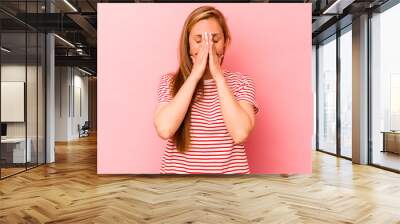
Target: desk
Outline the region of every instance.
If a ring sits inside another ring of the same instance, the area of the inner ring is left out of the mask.
[[[7,138],[5,139],[1,139],[1,147],[2,152],[1,153],[2,159],[5,159],[7,163],[20,163],[31,162],[31,146],[32,142],[30,138],[27,138],[27,149],[25,154],[25,138]]]
[[[383,133],[383,148],[382,152],[390,152],[400,154],[400,131],[395,132],[391,131],[388,131],[384,132],[380,132]]]

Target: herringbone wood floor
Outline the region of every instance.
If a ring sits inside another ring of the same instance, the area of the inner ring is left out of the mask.
[[[66,144],[56,144],[56,163],[39,167],[1,181],[0,182],[0,223],[180,223],[374,223],[400,223],[400,175],[372,167],[356,165],[348,161],[318,152],[313,153],[313,175],[284,175],[188,176],[183,177],[155,175],[119,175],[97,176],[96,171],[96,137],[91,137]]]

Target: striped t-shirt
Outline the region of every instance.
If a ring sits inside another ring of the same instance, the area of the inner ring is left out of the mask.
[[[227,129],[222,116],[216,83],[213,79],[203,80],[204,86],[203,96],[198,92],[196,99],[193,103],[190,121],[190,147],[186,152],[182,153],[177,150],[172,138],[167,140],[162,159],[162,163],[160,172],[164,174],[170,173],[177,174],[204,174],[208,173],[229,174],[250,174],[246,151],[243,144],[235,144]],[[259,109],[255,99],[255,87],[253,81],[250,76],[242,73],[226,71],[225,69],[224,77],[236,100],[244,100],[250,102],[253,106],[255,113],[257,113]],[[173,75],[167,74],[162,75],[158,89],[158,102],[168,102],[173,99],[170,93],[170,85]]]

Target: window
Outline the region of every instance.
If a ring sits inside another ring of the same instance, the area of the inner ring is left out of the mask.
[[[318,103],[318,149],[336,154],[336,36],[334,35],[323,43],[319,45],[318,50]]]
[[[341,32],[340,41],[340,119],[341,123],[340,128],[340,141],[341,145],[340,150],[342,156],[350,158],[352,157],[352,35],[351,24]]]
[[[400,65],[399,61],[400,43],[400,33],[398,29],[398,21],[400,21],[400,6],[399,4],[379,14],[374,14],[371,20],[371,74],[371,121],[372,153],[371,155],[373,164],[397,170],[400,170],[400,134],[392,131],[400,131]]]
[[[1,120],[2,138],[0,146],[0,177],[1,179],[37,166],[41,164],[45,163],[45,61],[46,57],[45,46],[45,34],[33,28],[26,26],[22,23],[14,23],[14,19],[8,15],[0,12],[0,17],[4,20],[0,27],[0,45],[1,49],[0,66],[1,113],[2,115]],[[45,1],[23,2],[22,1],[17,4],[17,8],[13,7],[22,15],[25,13],[43,13],[41,6],[45,4]],[[5,2],[1,1],[0,6],[16,6],[15,2]]]

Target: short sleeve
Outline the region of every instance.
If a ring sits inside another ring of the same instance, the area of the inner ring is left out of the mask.
[[[157,98],[158,102],[169,102],[173,99],[172,98],[170,94],[170,86],[171,80],[170,82],[171,77],[169,75],[165,74],[163,74],[160,79],[157,92]]]
[[[253,105],[254,110],[255,114],[259,111],[259,107],[257,102],[256,101],[256,91],[254,82],[252,78],[248,75],[242,74],[241,77],[239,87],[236,94],[236,101],[243,100],[247,101]]]

